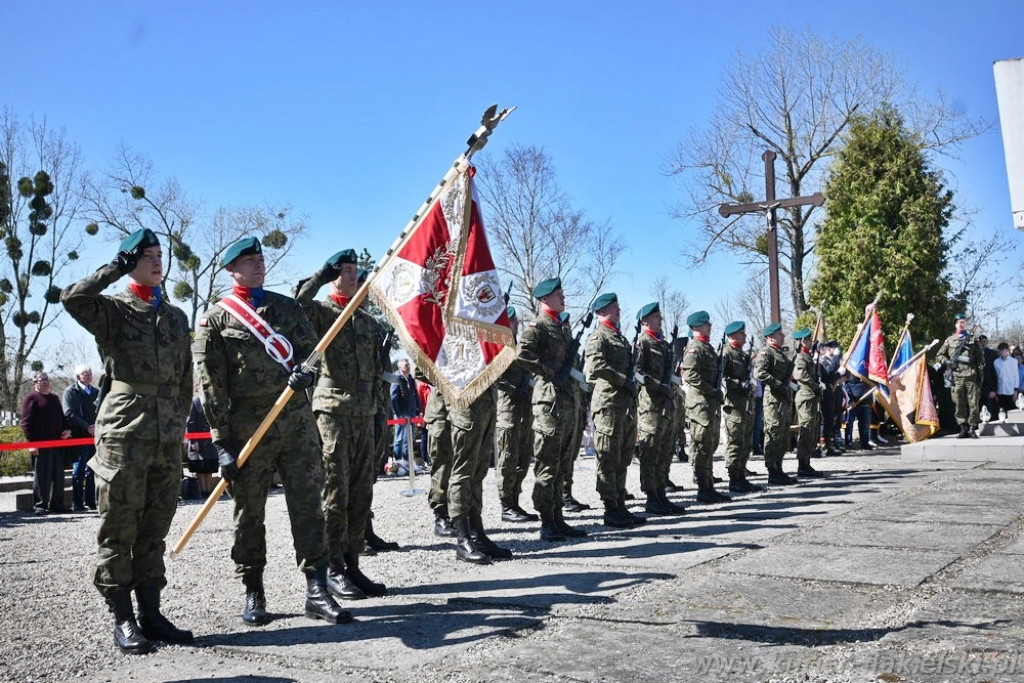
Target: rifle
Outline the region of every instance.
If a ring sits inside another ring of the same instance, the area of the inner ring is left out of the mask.
[[[662,384],[667,385],[672,381],[673,372],[675,363],[675,347],[678,336],[678,325],[674,325],[672,331],[672,335],[666,363],[662,378],[661,377]]]
[[[510,296],[514,281],[510,279],[510,283],[504,294],[504,302],[507,308],[510,300]]]
[[[570,377],[589,389],[589,385],[586,382],[582,374],[576,367],[578,360],[578,354],[583,334],[590,325],[593,319],[593,311],[590,311],[584,319],[577,333],[573,339],[569,347],[568,352],[562,366],[556,375],[555,380],[555,384],[563,382]]]
[[[727,336],[723,331],[718,351],[717,368],[715,387],[720,394],[722,394],[722,390],[721,388],[724,371],[724,352]]]
[[[953,374],[953,369],[958,359],[963,353],[966,347],[968,340],[973,340],[976,332],[980,325],[975,323],[972,328],[971,332],[963,337],[960,341],[952,356],[949,360],[943,362],[944,372],[944,383],[948,386],[953,386],[954,379]]]

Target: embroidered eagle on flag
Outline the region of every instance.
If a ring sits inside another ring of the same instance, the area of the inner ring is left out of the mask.
[[[453,406],[466,408],[511,365],[515,358],[514,340],[510,329],[501,286],[488,244],[473,179],[475,168],[466,163],[429,207],[370,283],[370,295],[396,329],[403,347],[430,381]]]

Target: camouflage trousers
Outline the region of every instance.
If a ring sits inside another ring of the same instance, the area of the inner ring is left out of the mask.
[[[533,433],[529,421],[526,420],[517,424],[496,427],[496,439],[498,454],[497,472],[499,499],[503,502],[516,502],[521,494],[523,481],[528,471],[532,455]]]
[[[316,413],[317,425],[321,437],[324,478],[322,498],[326,538],[331,560],[340,561],[344,553],[357,553],[363,550],[365,543],[365,528],[371,509],[377,462],[374,450],[374,427],[373,416],[341,416],[324,413]]]
[[[726,442],[725,455],[727,468],[730,473],[744,474],[752,449],[753,425],[753,411],[740,409],[727,405],[723,410],[723,421],[725,426]]]
[[[713,456],[720,443],[721,417],[721,412],[718,404],[713,404],[705,410],[708,424],[701,424],[691,417],[689,421],[689,427],[691,438],[691,461],[698,485],[702,489],[713,486]]]
[[[428,426],[428,453],[431,459],[431,487],[428,496],[428,503],[435,513],[443,510],[447,516],[448,492],[453,457],[450,425],[445,420]]]
[[[667,415],[656,412],[647,411],[640,416],[640,422],[643,426],[639,433],[639,450],[641,490],[649,495],[667,486],[668,474],[676,435],[673,426],[674,420]],[[632,455],[632,447],[629,454]]]
[[[632,461],[637,432],[637,423],[632,412],[619,410],[605,409],[594,413],[594,433],[597,464],[597,476],[596,489],[602,501],[615,501],[626,494],[626,476],[629,465]]]
[[[298,568],[308,575],[328,563],[328,551],[325,540],[321,493],[323,486],[323,469],[315,422],[307,407],[302,406],[282,414],[270,427],[258,446],[240,469],[237,478],[228,487],[234,502],[234,542],[230,556],[236,564],[236,577],[241,577],[263,569],[266,564],[266,529],[264,524],[267,498],[275,471],[281,476]],[[263,412],[247,412],[243,415],[232,415],[231,430],[244,443],[259,424],[253,421]]]
[[[566,493],[571,492],[574,481],[574,474],[576,462],[582,443],[588,417],[584,414],[580,414],[577,419],[576,426],[573,436],[567,447],[567,452],[564,461],[565,469],[563,473],[563,489]]]
[[[472,416],[450,412],[452,456],[447,496],[450,519],[454,521],[465,517],[478,516],[482,513],[483,501],[483,484],[493,451],[494,429],[494,411],[492,403],[489,410],[473,410]]]
[[[812,394],[802,392],[797,395],[795,405],[799,427],[797,443],[797,460],[800,465],[809,465],[810,459],[818,448],[821,418],[819,412],[820,398]]]
[[[955,376],[953,385],[951,389],[952,396],[956,409],[956,420],[959,426],[968,425],[973,428],[978,426],[980,422],[980,387],[977,381],[972,378]]]
[[[100,522],[97,534],[98,548],[94,584],[104,597],[139,586],[155,586],[162,589],[166,584],[164,559],[165,539],[177,507],[182,475],[180,441],[164,442],[145,440],[126,440],[102,437],[98,443],[96,455],[88,462],[94,472]]]
[[[576,437],[576,423],[577,409],[574,402],[564,400],[556,402],[554,414],[550,413],[546,404],[535,404],[533,420],[535,462],[534,467],[535,480],[532,498],[535,509],[543,515],[552,515],[563,507],[562,499],[564,488],[564,476],[571,463],[569,450]]]
[[[784,454],[789,450],[791,437],[792,403],[788,401],[777,401],[766,391],[763,403],[764,423],[764,458],[766,467],[769,472],[781,471]]]

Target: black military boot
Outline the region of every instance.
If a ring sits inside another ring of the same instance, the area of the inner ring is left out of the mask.
[[[960,426],[960,431],[957,438],[963,439],[970,438],[970,428],[968,424],[964,424]]]
[[[730,492],[741,493],[745,492],[743,488],[743,478],[736,467],[728,469],[729,483],[728,489]]]
[[[138,605],[137,623],[144,636],[151,641],[161,641],[175,643],[191,643],[195,640],[191,631],[176,628],[160,611],[160,588],[156,586],[138,586],[135,590]]]
[[[645,503],[644,510],[653,515],[671,515],[676,514],[676,510],[664,502],[659,494],[659,490],[652,490],[647,493],[647,499]]]
[[[673,510],[673,514],[684,514],[686,510],[684,506],[676,504],[668,498],[666,489],[662,488],[663,489],[658,489],[657,494],[662,504]]]
[[[327,578],[327,567],[322,567],[306,574],[307,584],[307,589],[305,607],[305,617],[313,619],[321,619],[330,623],[339,624],[353,621],[351,613],[346,610],[341,609],[331,596],[326,584]]]
[[[266,611],[266,602],[262,578],[262,571],[249,573],[243,576],[243,583],[246,587],[245,606],[242,616],[243,622],[248,625],[259,626],[268,624],[271,620]]]
[[[603,525],[614,528],[631,529],[636,526],[631,516],[618,507],[618,500],[606,499],[603,501],[605,510],[603,516]]]
[[[780,467],[769,469],[768,482],[769,485],[794,485],[798,483],[797,479],[785,474]]]
[[[591,509],[589,505],[582,503],[574,498],[572,495],[571,489],[566,489],[563,493],[562,498],[563,506],[562,510],[572,513],[576,513]]]
[[[482,552],[488,557],[492,559],[513,559],[513,554],[511,550],[501,547],[494,543],[487,535],[482,523],[482,519],[480,515],[471,515],[469,518],[469,525],[470,537],[474,547]]]
[[[665,490],[668,492],[676,492],[683,491],[685,487],[678,485],[674,484],[670,479],[666,479],[666,483]]]
[[[540,537],[541,541],[558,542],[566,541],[566,537],[558,527],[555,522],[554,514],[550,512],[541,512],[541,520]]]
[[[154,651],[154,643],[148,640],[136,623],[130,592],[126,590],[121,590],[106,598],[107,605],[114,617],[115,622],[114,635],[116,645],[123,654],[145,654]]]
[[[573,527],[567,524],[564,519],[561,508],[556,507],[554,511],[554,523],[557,529],[566,537],[573,537],[578,538],[587,537],[588,535],[585,530]]]
[[[728,495],[718,492],[714,487],[715,479],[712,474],[706,473],[698,476],[698,492],[695,500],[699,503],[713,504],[731,501],[731,499]]]
[[[482,550],[476,547],[470,531],[469,517],[463,516],[456,519],[453,524],[457,538],[456,554],[458,559],[468,563],[481,564],[491,564],[490,559]]]
[[[978,439],[980,437],[977,431],[978,428],[977,425],[972,425],[969,429],[969,438]]]
[[[530,513],[523,509],[519,503],[518,496],[512,500],[512,509],[520,515],[526,518],[526,521],[535,522],[540,520],[539,515],[532,513]]]
[[[501,517],[502,521],[517,523],[530,521],[526,514],[519,511],[512,501],[506,499],[501,501]]]
[[[368,596],[380,597],[386,594],[386,588],[385,584],[372,581],[362,573],[359,567],[359,553],[344,553],[343,556],[345,567],[345,574],[351,582]]]
[[[357,600],[366,598],[366,594],[359,588],[350,581],[344,570],[344,563],[341,561],[332,561],[328,568],[326,578],[326,586],[331,595],[340,600]]]
[[[797,474],[798,477],[809,478],[823,478],[825,475],[811,466],[810,459],[808,458],[800,462],[798,467]]]
[[[620,494],[617,498],[616,503],[619,510],[625,516],[632,519],[634,526],[641,526],[646,524],[647,520],[646,518],[633,513],[629,510],[626,504],[626,494]]]
[[[365,532],[364,534],[366,547],[378,552],[391,551],[400,549],[399,543],[386,541],[380,538],[374,531],[371,517],[367,517]]]
[[[440,537],[454,537],[456,533],[452,526],[451,522],[448,516],[448,511],[446,507],[439,507],[434,510],[435,515],[434,534]]]

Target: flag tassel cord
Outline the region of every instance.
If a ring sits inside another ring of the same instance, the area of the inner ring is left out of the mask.
[[[324,352],[355,312],[366,297],[375,275],[400,248],[427,214],[429,209],[448,186],[466,166],[474,154],[484,147],[494,129],[516,108],[513,107],[497,111],[497,105],[493,105],[484,112],[480,126],[467,141],[467,150],[460,155],[386,253],[382,260],[352,298],[300,367],[303,371],[308,372],[320,361]],[[291,398],[295,391],[286,386],[266,416],[238,455],[237,466],[242,467]],[[227,488],[227,480],[221,479],[169,554],[170,559],[176,559]]]
[[[901,367],[907,367],[919,359],[922,355],[926,353],[939,343],[939,339],[934,339],[934,340],[913,356],[905,363]],[[873,397],[878,390],[878,385],[875,385],[859,399],[848,409],[852,410],[858,406],[869,398]]]

